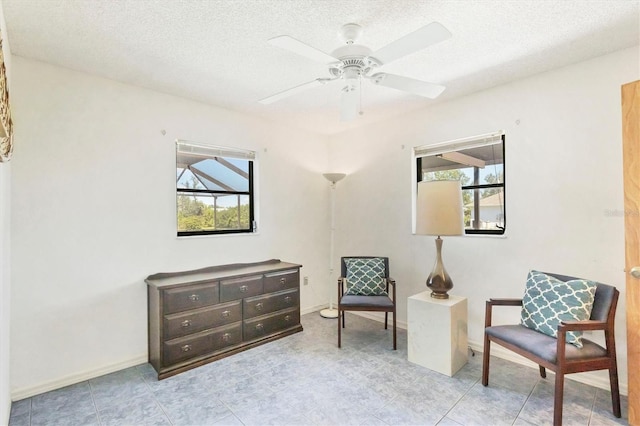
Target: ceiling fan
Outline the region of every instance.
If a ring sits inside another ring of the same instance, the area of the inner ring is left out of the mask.
[[[353,23],[345,24],[339,32],[347,44],[328,54],[287,35],[278,36],[267,40],[271,45],[284,49],[313,60],[327,64],[330,77],[316,79],[291,88],[260,100],[261,104],[269,104],[311,88],[335,81],[344,81],[341,96],[341,121],[351,121],[357,116],[359,84],[363,78],[375,84],[392,88],[433,99],[439,96],[445,90],[444,86],[398,75],[373,71],[378,68],[395,60],[447,39],[452,35],[444,26],[437,22],[433,22],[373,52],[370,48],[355,43],[362,33],[362,26]]]

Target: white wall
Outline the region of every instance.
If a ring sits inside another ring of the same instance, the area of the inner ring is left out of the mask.
[[[7,424],[9,418],[11,405],[10,382],[10,299],[11,295],[10,276],[11,267],[10,240],[10,216],[11,194],[10,188],[11,180],[11,162],[0,163],[0,424]],[[10,48],[2,6],[0,2],[0,23],[3,55],[7,74],[8,86],[11,103],[13,100],[11,69],[12,69]]]
[[[320,173],[331,170],[350,174],[336,186],[336,255],[375,254],[390,256],[393,276],[398,280],[399,320],[406,321],[406,297],[425,290],[424,283],[436,254],[432,238],[411,235],[411,147],[500,130],[506,130],[507,238],[469,237],[445,238],[444,261],[455,282],[453,293],[469,297],[469,336],[473,345],[481,343],[485,299],[490,296],[520,297],[528,269],[533,268],[582,276],[616,285],[622,292],[618,317],[617,338],[622,386],[626,387],[626,347],[624,323],[623,218],[607,212],[623,209],[620,107],[620,85],[639,78],[637,47],[482,92],[386,122],[332,137],[328,151],[325,137],[286,128],[224,110],[17,57],[13,58],[12,98],[16,127],[16,148],[11,173],[11,257],[12,307],[11,386],[14,400],[146,360],[146,296],[143,278],[152,273],[276,257],[304,264],[303,274],[310,277],[310,286],[302,288],[302,309],[309,310],[327,302],[329,186]],[[174,143],[175,138],[255,149],[259,152],[260,235],[179,239],[175,238]],[[519,313],[513,310],[497,315],[498,320],[516,321]],[[602,384],[602,376],[590,376],[586,379]],[[2,170],[2,185],[10,185]]]
[[[391,273],[398,282],[399,320],[406,321],[406,297],[426,290],[425,281],[435,259],[434,238],[411,235],[412,147],[504,130],[506,134],[506,237],[444,237],[443,262],[454,281],[453,294],[468,297],[468,327],[470,344],[481,346],[484,320],[484,302],[489,297],[521,297],[528,270],[533,268],[593,279],[617,286],[621,292],[617,317],[616,336],[622,388],[626,389],[626,347],[624,293],[624,231],[622,215],[610,215],[609,211],[623,211],[620,93],[620,85],[640,78],[638,47],[636,47],[434,106],[407,116],[335,136],[330,141],[330,164],[332,169],[350,174],[337,189],[336,256],[367,254],[390,256]],[[498,321],[519,321],[519,310],[505,308],[496,315]],[[595,373],[581,379],[607,387],[606,375]]]
[[[146,360],[147,346],[146,289],[143,279],[154,272],[184,270],[219,264],[257,261],[276,258],[303,264],[302,276],[309,276],[310,285],[302,287],[301,306],[304,311],[326,304],[328,271],[329,185],[323,177],[328,159],[326,137],[286,128],[229,111],[17,57],[14,57],[14,116],[18,126],[12,181],[12,344],[11,381],[14,400]],[[254,150],[258,151],[259,235],[176,238],[175,211],[175,138]]]

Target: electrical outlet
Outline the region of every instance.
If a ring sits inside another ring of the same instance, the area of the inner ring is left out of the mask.
[[[308,276],[304,276],[303,279],[303,285],[305,286],[309,284],[309,280]]]

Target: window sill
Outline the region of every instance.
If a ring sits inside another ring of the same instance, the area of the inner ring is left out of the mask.
[[[215,238],[235,237],[239,237],[243,236],[246,237],[260,235],[259,231],[254,232],[244,233],[236,233],[214,234],[192,235],[178,236],[174,237],[178,240],[194,239]]]

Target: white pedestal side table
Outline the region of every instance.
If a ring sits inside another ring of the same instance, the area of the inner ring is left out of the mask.
[[[408,297],[408,360],[412,362],[446,375],[452,376],[467,363],[468,357],[467,318],[467,299],[459,296],[449,295],[449,299],[438,299],[430,297],[430,290]]]

